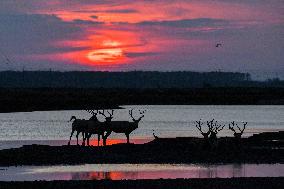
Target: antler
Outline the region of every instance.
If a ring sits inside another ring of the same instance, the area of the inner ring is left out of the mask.
[[[129,109],[129,114],[134,121],[135,119],[133,116],[133,109],[131,109],[130,111]]]
[[[143,114],[147,111],[145,110],[139,110],[139,114],[141,115],[145,115]]]
[[[218,132],[224,129],[225,125],[226,124],[223,125],[219,124],[216,128],[216,129]]]
[[[109,117],[113,117],[114,111],[115,110],[111,110],[111,111],[110,113],[107,109],[107,113],[109,114]]]
[[[87,112],[93,115],[97,115],[99,111],[97,110],[90,110],[86,109]],[[95,113],[95,111],[96,111],[96,112]]]
[[[213,129],[213,125],[214,119],[210,120],[212,121],[207,121],[207,125],[210,131]]]
[[[218,124],[218,121],[215,121],[214,123],[214,118],[213,120],[208,123],[212,123],[210,125],[210,130],[213,132],[217,134],[219,131],[223,130],[223,129],[225,126],[226,125]]]
[[[103,115],[105,117],[106,121],[111,121],[113,117],[114,110],[111,110],[111,112],[107,110],[107,114],[108,112],[109,116],[106,115],[104,110],[100,111],[99,110],[99,114]]]
[[[235,124],[234,120],[233,122],[229,123],[229,129],[233,131],[235,134],[236,132],[234,128]],[[232,127],[231,125],[232,123]]]
[[[99,110],[99,114],[103,115],[106,119],[107,117],[105,114],[104,110],[100,111]]]
[[[195,125],[198,130],[202,133],[204,132],[202,131],[201,127],[203,124],[200,118],[200,121],[195,121],[196,123],[196,125]]]
[[[133,109],[131,109],[130,111],[129,109],[129,114],[131,117],[133,121],[139,121],[146,115],[144,115],[146,111],[146,110],[141,111],[143,110],[139,110],[139,114],[142,115],[137,119],[136,120],[133,116]]]
[[[248,122],[243,122],[243,129],[239,129],[241,128],[237,125],[238,128],[241,133],[243,133],[245,129]]]

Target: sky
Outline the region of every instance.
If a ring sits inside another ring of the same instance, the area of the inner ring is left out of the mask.
[[[47,1],[31,0],[0,0],[0,70],[58,70],[62,71],[75,70],[102,71],[128,71],[132,70],[159,71],[219,71],[248,72],[254,74],[255,78],[276,77],[284,78],[284,0],[141,0],[137,1],[129,0],[51,0]],[[217,43],[221,42],[222,46],[216,47]]]

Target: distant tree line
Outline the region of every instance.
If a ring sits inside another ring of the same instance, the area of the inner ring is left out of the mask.
[[[222,87],[284,87],[284,82],[280,80],[270,80],[266,82],[259,82],[251,80],[250,74],[246,73],[222,72],[191,72],[187,71],[181,72],[145,72],[141,71],[123,72],[79,72],[81,71],[67,72],[41,71],[24,71],[20,72],[12,71],[0,72],[0,87],[5,88],[135,88],[199,88]]]

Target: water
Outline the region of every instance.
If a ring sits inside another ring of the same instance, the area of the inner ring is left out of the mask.
[[[131,134],[131,139],[153,139],[153,131],[160,137],[177,137],[200,136],[198,131],[194,125],[195,120],[203,119],[204,120],[209,120],[214,118],[222,123],[228,124],[231,121],[244,121],[248,122],[248,127],[245,131],[244,135],[249,136],[254,133],[274,131],[284,130],[284,106],[212,106],[170,105],[158,106],[147,105],[145,106],[123,106],[127,109],[116,110],[114,116],[114,120],[131,120],[127,110],[134,107],[134,117],[138,109],[147,110],[145,116],[139,124],[139,128]],[[73,114],[79,118],[90,119],[90,114],[85,111],[40,111],[42,112],[8,113],[1,113],[0,118],[1,122],[0,127],[0,140],[5,141],[36,140],[46,141],[47,140],[68,140],[71,130],[71,122],[67,122]],[[109,139],[125,139],[124,134],[111,134]],[[219,133],[219,136],[232,136],[232,131],[225,129]],[[100,121],[104,121],[104,117],[99,116]]]
[[[224,178],[233,177],[275,177],[284,176],[284,164],[262,164],[258,165],[252,164],[205,165],[180,164],[176,165],[166,164],[142,164],[138,165],[134,164],[99,164],[95,165],[61,166],[32,166],[10,167],[0,167],[0,180],[4,181],[17,180],[78,180],[111,179],[116,180],[127,179],[190,178],[213,178],[220,177]],[[157,106],[148,105],[146,106],[123,106],[126,109],[116,110],[114,116],[114,120],[130,120],[128,110],[133,108],[136,114],[138,109],[147,110],[145,116],[139,124],[139,128],[131,134],[131,142],[138,143],[144,143],[153,139],[153,131],[160,137],[177,137],[200,136],[199,131],[194,127],[194,122],[200,119],[209,120],[214,118],[222,123],[227,124],[231,121],[235,121],[239,122],[244,121],[248,122],[248,127],[245,131],[244,136],[249,136],[255,133],[284,130],[284,106],[190,106],[192,105],[178,106],[173,105]],[[73,114],[79,118],[89,119],[90,115],[85,111],[41,111],[43,112],[8,113],[0,114],[0,149],[15,147],[19,147],[24,144],[39,144],[60,145],[67,144],[71,130],[71,122],[67,122]],[[121,134],[111,134],[107,144],[111,144],[125,142],[125,136]],[[219,133],[219,136],[232,136],[232,132],[227,128]],[[100,121],[104,121],[104,117],[99,117]],[[97,144],[94,139],[91,144]]]
[[[46,180],[99,180],[104,179],[119,180],[128,179],[126,180],[145,179],[157,179],[161,178],[165,179],[188,178],[221,178],[244,177],[284,177],[284,164],[239,164],[217,165],[177,164],[104,164],[86,164],[88,165],[66,166],[32,166],[10,167],[0,167],[0,181],[23,181]]]

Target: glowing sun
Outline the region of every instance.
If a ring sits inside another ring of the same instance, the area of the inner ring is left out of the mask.
[[[122,45],[118,42],[116,41],[103,41],[102,44],[102,48],[97,50],[90,51],[87,55],[87,58],[91,61],[97,64],[103,64],[116,63],[124,57],[124,55],[123,50],[118,46]]]

